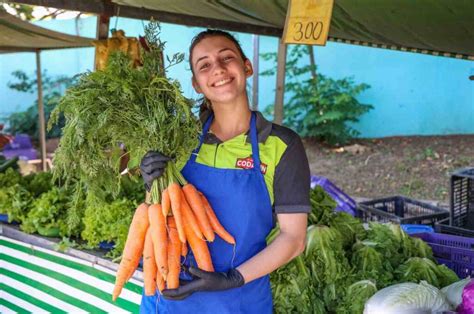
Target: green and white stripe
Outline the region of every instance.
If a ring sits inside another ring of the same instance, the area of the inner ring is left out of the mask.
[[[142,282],[133,279],[127,284],[116,302],[112,302],[111,294],[115,278],[115,271],[79,258],[60,253],[3,236],[0,236],[0,313],[138,313],[141,298]]]

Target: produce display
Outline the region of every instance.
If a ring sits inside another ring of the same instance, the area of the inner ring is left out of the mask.
[[[410,282],[418,284],[422,281],[430,283],[436,290],[459,280],[455,273],[443,265],[437,265],[432,256],[431,248],[424,242],[409,236],[397,225],[372,222],[365,226],[360,220],[344,212],[335,212],[336,203],[332,199],[320,186],[316,186],[311,192],[312,211],[309,216],[306,248],[303,254],[271,274],[271,281],[276,313],[362,313],[366,302],[377,291],[395,284]],[[278,229],[274,229],[267,240],[271,242],[278,233]]]

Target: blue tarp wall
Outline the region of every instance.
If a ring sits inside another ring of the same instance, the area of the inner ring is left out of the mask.
[[[352,76],[356,83],[366,83],[372,86],[358,97],[361,102],[372,104],[375,108],[362,117],[356,128],[361,132],[361,136],[370,138],[392,136],[468,134],[474,134],[474,81],[469,81],[469,76],[474,74],[474,62],[463,60],[328,42],[326,47],[315,46],[315,57],[319,72],[335,79]],[[17,53],[13,54],[0,55],[0,119],[12,112],[23,110],[35,101],[36,95],[21,93],[8,88],[7,83],[13,80],[12,71],[21,70],[32,76],[35,75],[35,56],[31,53]],[[94,57],[94,48],[48,51],[42,52],[42,66],[50,76],[63,75],[72,75],[92,69]],[[203,29],[167,24],[162,24],[162,40],[167,42],[166,53],[187,52],[192,37]],[[89,17],[76,20],[56,20],[36,22],[40,26],[62,32],[89,37],[95,37],[96,25],[96,17]],[[179,80],[187,97],[198,98],[190,83],[191,72],[186,61],[170,70],[169,76]],[[274,99],[275,77],[259,77],[259,109],[271,105]],[[127,36],[143,35],[143,22],[138,20],[119,18],[118,23],[114,17],[109,26],[125,30]],[[277,51],[277,38],[262,36],[260,42],[260,53]],[[236,35],[248,57],[252,59],[252,35],[240,33]],[[275,65],[260,59],[260,72]]]

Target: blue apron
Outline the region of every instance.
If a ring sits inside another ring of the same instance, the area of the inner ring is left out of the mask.
[[[235,253],[234,246],[229,244],[216,235],[215,241],[208,244],[210,251],[215,271],[225,272],[240,265],[255,255],[266,247],[266,238],[273,227],[272,207],[268,192],[263,175],[260,171],[260,162],[256,128],[255,113],[252,113],[250,129],[250,134],[254,167],[250,169],[220,169],[197,163],[196,156],[211,125],[213,114],[205,123],[199,144],[182,171],[183,176],[207,197],[219,220],[224,227],[236,240]],[[140,309],[140,313],[214,313],[222,314],[229,313],[256,313],[261,314],[272,313],[272,298],[269,277],[268,275],[248,283],[241,287],[218,292],[196,292],[185,299],[178,301],[168,300],[158,294],[150,297],[143,296]],[[189,254],[186,258],[186,265],[197,266],[190,249]]]

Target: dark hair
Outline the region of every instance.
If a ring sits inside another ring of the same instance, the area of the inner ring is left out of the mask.
[[[194,73],[192,63],[192,52],[195,46],[205,38],[222,36],[228,39],[233,42],[237,49],[243,61],[248,59],[244,53],[240,44],[236,38],[231,34],[225,31],[213,29],[208,29],[199,33],[192,39],[191,44],[189,50],[189,62],[190,68],[194,76]],[[212,110],[209,101],[204,96],[200,105],[200,113],[201,113],[207,110]]]

